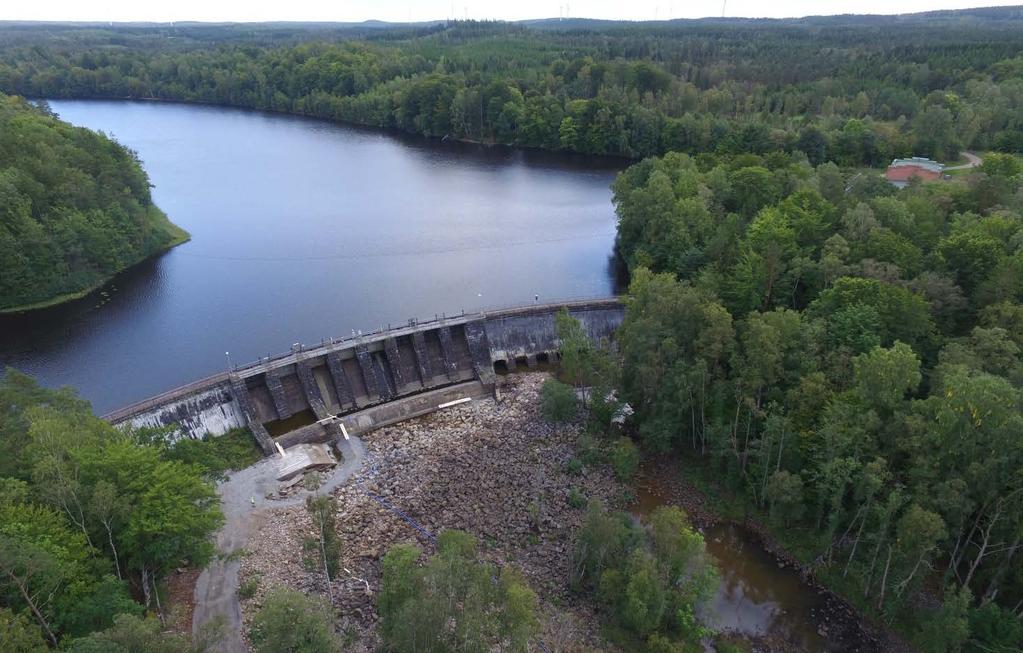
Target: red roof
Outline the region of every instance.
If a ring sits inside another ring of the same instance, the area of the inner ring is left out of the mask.
[[[890,181],[907,181],[915,177],[925,181],[941,179],[941,173],[930,170],[919,166],[907,165],[889,167],[886,172],[886,178]]]

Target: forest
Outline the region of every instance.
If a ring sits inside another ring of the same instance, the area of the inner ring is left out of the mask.
[[[803,155],[692,156],[672,153],[630,166],[614,183],[619,245],[632,273],[625,321],[616,336],[617,352],[572,354],[574,374],[600,398],[615,388],[635,411],[635,433],[645,453],[707,463],[719,488],[746,496],[747,505],[828,584],[867,613],[902,630],[924,651],[1011,651],[1023,644],[1023,473],[1023,229],[1020,161],[1012,155],[989,154],[978,171],[956,182],[915,183],[899,191],[879,177],[843,175],[832,162],[813,167]],[[605,416],[618,408],[604,406],[592,413]]]
[[[0,94],[0,311],[51,304],[91,290],[117,272],[186,239],[188,235],[170,223],[164,214],[152,203],[149,180],[135,155],[106,136],[62,122],[42,107],[29,104],[21,98]]]
[[[906,16],[897,21],[842,17],[779,21],[672,21],[639,25],[596,21],[501,23],[461,21],[373,29],[367,26],[120,26],[0,26],[0,91],[41,98],[133,98],[201,102],[307,115],[435,137],[634,158],[670,152],[735,154],[803,151],[814,165],[830,160],[842,166],[883,166],[894,157],[912,154],[954,159],[962,148],[1023,151],[1023,15],[1010,8]]]
[[[134,651],[205,652],[206,644],[163,634],[165,579],[172,570],[183,565],[205,566],[216,554],[211,537],[224,520],[214,482],[231,466],[249,464],[258,458],[248,434],[233,434],[215,442],[186,441],[175,443],[167,432],[122,432],[92,414],[91,407],[70,389],[48,390],[12,369],[0,376],[0,648],[6,652],[32,653],[58,647],[79,653]],[[216,632],[209,632],[207,643],[216,641]]]
[[[202,102],[306,115],[435,137],[628,158],[632,164],[614,182],[618,253],[630,273],[626,317],[612,348],[594,347],[570,321],[560,320],[563,380],[586,389],[583,415],[604,454],[624,477],[634,472],[639,455],[673,458],[686,473],[702,468],[820,579],[870,618],[896,629],[926,653],[1018,651],[1023,643],[1023,168],[1023,16],[1012,8],[928,14],[891,20],[835,17],[786,21],[674,21],[642,26],[603,22],[441,23],[394,27],[64,27],[0,26],[0,91],[36,98],[125,98]],[[175,444],[156,435],[115,432],[66,391],[44,391],[13,371],[0,384],[0,624],[34,643],[97,652],[127,632],[160,634],[142,604],[159,613],[159,580],[177,563],[205,564],[220,518],[210,480],[229,466],[200,443]],[[0,306],[32,302],[84,288],[170,243],[136,158],[108,139],[70,126],[12,96],[0,106]],[[664,512],[650,540],[624,516],[593,508],[574,551],[574,590],[598,596],[604,611],[652,651],[677,651],[699,639],[691,608],[714,580],[685,516]],[[452,533],[431,562],[417,566],[421,551],[401,547],[387,554],[380,610],[392,650],[411,650],[411,642],[451,621],[435,607],[474,599],[472,615],[491,615],[494,632],[523,648],[534,627],[530,589],[474,562],[474,541]],[[894,189],[876,171],[898,155],[955,159],[963,148],[984,153],[982,166],[951,179]],[[283,594],[270,601],[254,632],[257,641],[278,641],[291,613],[320,614],[322,606]],[[543,410],[554,419],[573,419],[577,394],[551,382]],[[316,620],[301,625],[329,651],[340,645]],[[146,487],[166,487],[170,501],[154,502]],[[624,429],[611,425],[627,404],[632,412]],[[445,586],[455,567],[472,571]],[[666,582],[692,570],[686,585]]]

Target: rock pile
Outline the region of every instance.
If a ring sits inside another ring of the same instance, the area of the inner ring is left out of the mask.
[[[344,543],[340,576],[331,583],[341,627],[357,642],[350,650],[373,650],[377,647],[375,597],[380,581],[380,559],[394,543],[416,543],[429,553],[432,544],[408,523],[369,495],[376,494],[431,532],[457,528],[477,537],[482,554],[496,564],[516,566],[540,597],[544,635],[553,651],[600,650],[599,628],[589,606],[568,593],[568,564],[574,530],[581,524],[585,511],[568,504],[569,493],[599,499],[618,508],[625,489],[602,465],[573,474],[569,465],[580,430],[577,426],[554,427],[538,416],[538,395],[545,373],[501,376],[500,401],[484,400],[462,405],[374,432],[365,438],[367,457],[362,469],[337,490],[339,533]],[[241,582],[258,574],[261,583],[253,598],[242,602],[246,620],[255,611],[269,586],[282,585],[326,596],[326,584],[321,571],[307,569],[302,561],[302,540],[316,534],[303,506],[267,511],[242,564]]]

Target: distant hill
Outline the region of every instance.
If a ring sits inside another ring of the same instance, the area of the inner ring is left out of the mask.
[[[818,15],[795,18],[714,17],[652,21],[607,20],[580,17],[564,18],[540,18],[515,21],[450,21],[442,19],[425,21],[395,22],[372,20],[353,22],[278,21],[264,22],[212,22],[182,21],[165,23],[149,22],[68,22],[0,21],[0,43],[17,33],[28,34],[72,32],[126,32],[140,35],[155,34],[181,36],[197,40],[244,40],[253,38],[270,37],[288,40],[303,40],[311,35],[317,38],[355,38],[390,31],[419,34],[460,22],[489,22],[549,31],[607,31],[619,29],[683,29],[695,26],[717,25],[761,27],[773,26],[806,27],[873,26],[887,27],[898,24],[935,25],[967,22],[1007,27],[1006,22],[1023,21],[1023,6],[1007,6],[935,11],[888,15],[864,14]]]

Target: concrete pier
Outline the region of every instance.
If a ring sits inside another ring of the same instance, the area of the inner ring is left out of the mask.
[[[396,338],[387,338],[385,341],[385,350],[387,362],[392,375],[395,390],[395,394],[400,394],[406,384],[404,378],[404,372],[397,340]]]
[[[432,384],[432,379],[433,375],[431,363],[424,335],[422,331],[417,331],[412,334],[413,347],[421,382],[424,389],[429,388]]]
[[[255,414],[245,380],[235,376],[231,381],[231,387],[234,399],[241,408],[242,413],[259,446],[265,455],[271,455],[275,449],[272,439]]]
[[[366,393],[371,402],[379,401],[380,397],[376,375],[367,345],[360,343],[355,349],[357,360],[362,373]]]
[[[446,375],[451,382],[458,380],[458,364],[454,356],[451,332],[450,327],[446,326],[442,326],[437,331],[439,337]]]
[[[279,372],[275,367],[268,370],[265,376],[265,382],[271,396],[278,419],[286,419],[293,414],[290,408]]]
[[[341,357],[339,352],[333,351],[327,354],[326,358],[330,375],[334,385],[337,398],[337,405],[343,408],[345,407],[356,408],[357,406],[351,386],[346,373],[343,367]]]

